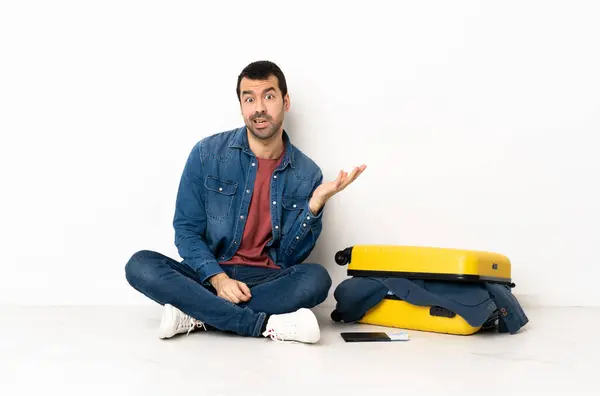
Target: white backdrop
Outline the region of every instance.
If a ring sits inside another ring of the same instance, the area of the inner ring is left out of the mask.
[[[294,142],[320,164],[329,179],[340,169],[366,162],[368,169],[355,184],[331,201],[327,209],[324,234],[311,258],[329,267],[336,286],[346,275],[332,260],[336,251],[353,244],[373,243],[422,245],[489,250],[506,254],[512,261],[517,293],[528,303],[547,305],[596,305],[600,303],[598,247],[600,218],[598,180],[597,136],[600,132],[600,93],[599,6],[596,2],[502,1],[359,2],[333,5],[328,2],[176,2],[106,1],[3,2],[0,8],[0,163],[2,171],[0,304],[135,304],[148,301],[131,289],[124,279],[124,264],[139,249],[153,249],[177,258],[171,223],[178,180],[189,150],[201,137],[242,125],[235,89],[237,73],[249,62],[265,58],[279,63],[288,78],[292,107],[285,124]]]

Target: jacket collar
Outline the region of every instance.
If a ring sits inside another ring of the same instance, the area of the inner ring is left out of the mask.
[[[250,155],[255,156],[250,149],[248,139],[247,133],[247,128],[248,127],[244,126],[237,129],[231,142],[229,147],[234,148],[239,148],[243,150]],[[293,168],[295,167],[294,160],[294,148],[287,133],[284,128],[282,138],[285,146],[284,157],[281,163],[281,168],[285,168],[288,164]]]

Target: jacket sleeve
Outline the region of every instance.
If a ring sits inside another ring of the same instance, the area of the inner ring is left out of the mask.
[[[303,262],[310,254],[314,248],[322,230],[322,217],[325,209],[324,207],[317,213],[311,213],[309,206],[310,199],[315,190],[323,182],[323,176],[321,170],[319,170],[312,186],[310,195],[304,204],[304,207],[294,224],[292,225],[291,230],[281,242],[281,249],[283,253],[283,262],[288,266],[297,264]]]
[[[201,141],[192,150],[185,165],[178,189],[173,224],[175,232],[175,244],[180,255],[186,264],[199,274],[202,281],[206,282],[208,278],[223,271],[205,240],[205,233],[207,221],[204,204],[203,189],[203,166],[201,154]]]

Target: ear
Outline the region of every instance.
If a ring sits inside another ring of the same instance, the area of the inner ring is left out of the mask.
[[[284,100],[284,109],[287,113],[289,111],[290,105],[290,100],[289,93],[285,95]]]

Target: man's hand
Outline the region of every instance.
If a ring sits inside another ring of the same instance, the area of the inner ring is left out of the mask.
[[[336,179],[332,181],[322,183],[314,192],[309,204],[309,208],[313,214],[317,214],[329,199],[334,195],[345,189],[350,184],[367,168],[364,164],[359,167],[355,167],[350,174],[342,170],[341,169]]]
[[[220,273],[210,278],[210,282],[217,292],[218,296],[227,300],[235,304],[237,304],[241,302],[250,300],[251,296],[250,290],[246,284],[230,278],[224,273]]]

